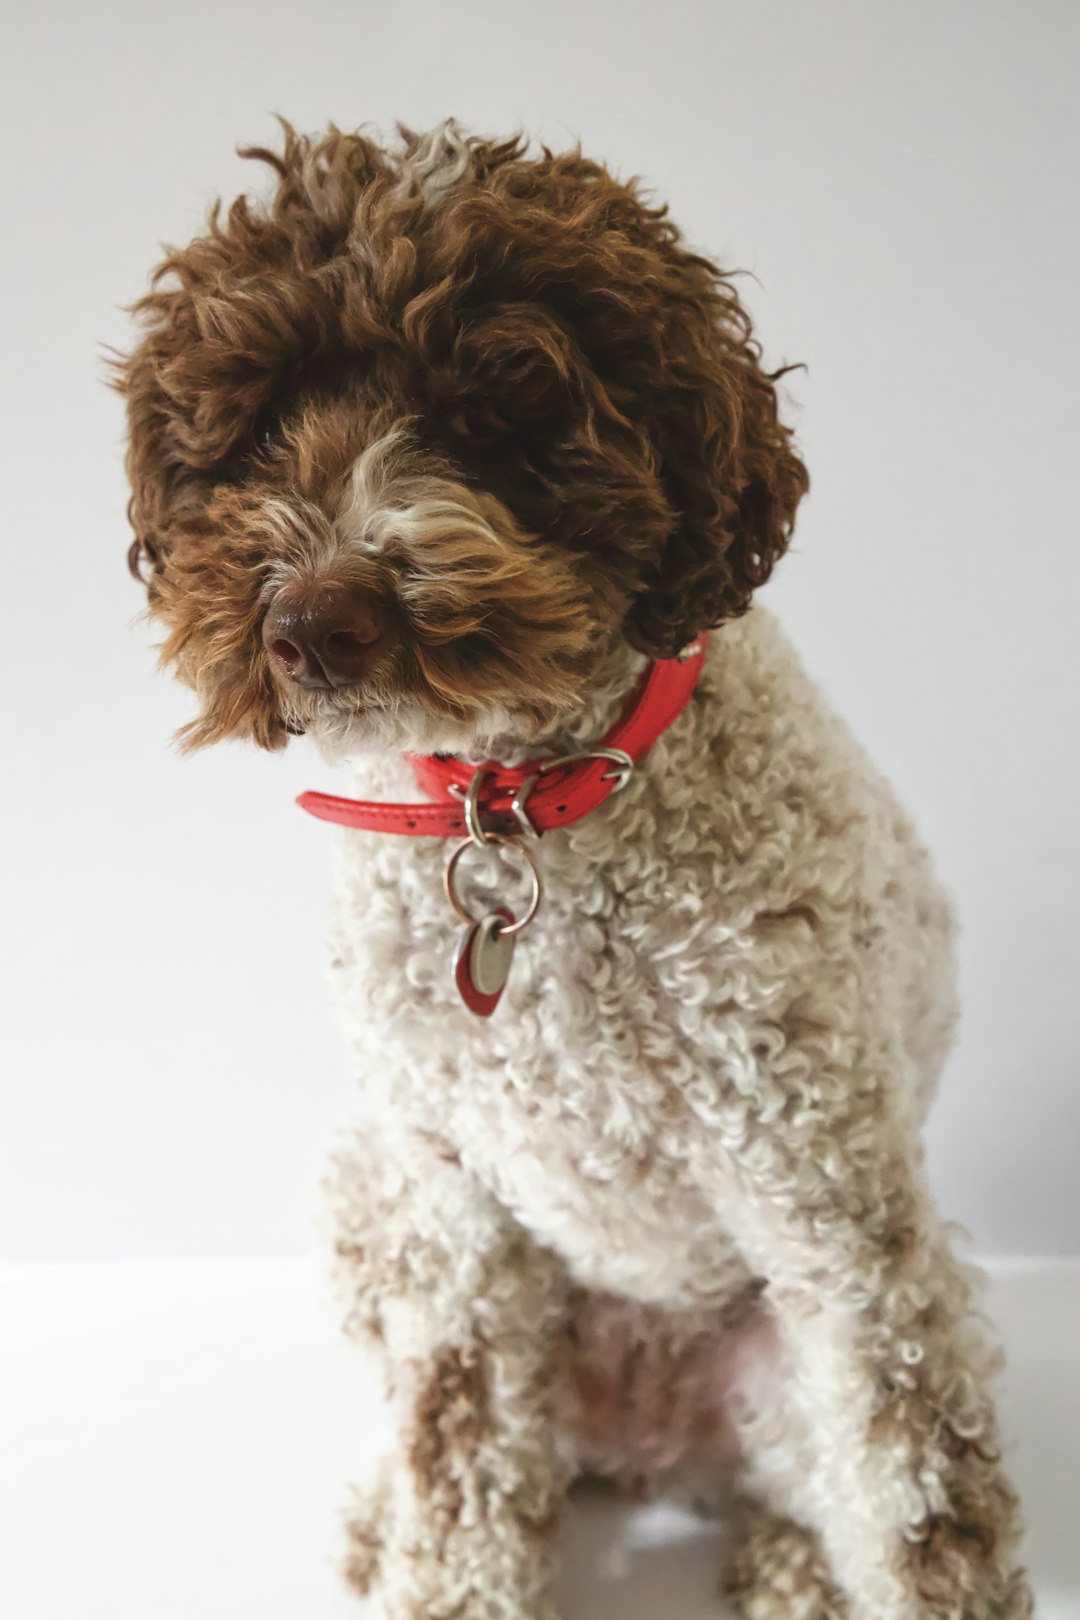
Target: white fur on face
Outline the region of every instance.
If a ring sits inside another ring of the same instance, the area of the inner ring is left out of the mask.
[[[520,568],[520,537],[515,540],[511,521],[496,501],[466,490],[434,459],[417,450],[406,421],[377,438],[359,455],[333,516],[308,502],[284,498],[267,501],[262,513],[273,552],[264,589],[266,603],[282,588],[332,577],[368,581],[390,594],[406,618],[422,607],[428,617],[442,599],[451,615],[472,589],[466,564],[453,573],[425,563],[425,540],[452,533],[466,555],[473,541],[476,553],[488,560],[505,551],[507,570]],[[488,758],[496,738],[505,746],[521,737],[508,706],[495,702],[460,722],[429,710],[417,699],[400,694],[391,659],[357,687],[335,692],[309,692],[289,686],[281,691],[286,720],[309,735],[326,758],[337,760],[368,752],[446,752]]]
[[[405,424],[400,424],[367,447],[356,462],[336,523],[341,546],[369,557],[391,558],[395,542],[410,549],[410,571],[415,578],[424,536],[451,528],[465,539],[472,533],[485,548],[510,548],[510,539],[482,509],[482,502],[440,469],[433,472],[423,465]]]
[[[312,580],[331,570],[341,562],[342,544],[335,527],[322,510],[309,501],[281,499],[268,500],[261,509],[264,523],[275,549],[268,566],[263,594],[267,603],[281,588],[301,581]]]

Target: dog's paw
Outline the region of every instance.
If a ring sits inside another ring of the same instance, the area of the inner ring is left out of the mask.
[[[756,1503],[743,1502],[733,1516],[721,1583],[722,1594],[744,1620],[846,1620],[846,1601],[831,1580],[815,1536],[810,1531]]]

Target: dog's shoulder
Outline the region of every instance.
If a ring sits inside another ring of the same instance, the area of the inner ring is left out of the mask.
[[[794,876],[798,867],[832,861],[848,867],[873,858],[874,847],[911,835],[892,788],[818,683],[812,677],[775,615],[756,605],[743,617],[713,632],[701,680],[689,711],[649,756],[646,790],[661,810],[688,823],[678,845],[691,859],[695,851],[716,854],[750,893],[767,892],[771,880]]]

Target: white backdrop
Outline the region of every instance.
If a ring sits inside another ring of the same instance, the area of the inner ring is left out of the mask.
[[[768,592],[808,659],[915,808],[964,916],[965,1031],[933,1123],[931,1165],[942,1200],[988,1250],[1023,1252],[1080,1250],[1076,629],[1080,611],[1076,433],[1079,6],[1051,0],[787,0],[545,3],[184,0],[68,2],[6,9],[1,105],[5,161],[0,432],[3,461],[3,972],[0,1242],[12,1256],[289,1253],[309,1244],[315,1181],[333,1122],[347,1113],[349,1085],[324,996],[321,965],[329,832],[291,807],[293,793],[329,777],[303,743],[276,758],[232,748],[180,762],[168,743],[190,700],[154,673],[138,590],[126,577],[120,406],[104,387],[100,345],[127,340],[119,305],[140,293],[159,243],[194,231],[212,194],[251,183],[232,144],[271,138],[273,109],[302,125],[460,121],[492,133],[521,127],[649,178],[698,245],[759,278],[747,288],[770,359],[808,362],[789,384],[814,483],[793,554]]]

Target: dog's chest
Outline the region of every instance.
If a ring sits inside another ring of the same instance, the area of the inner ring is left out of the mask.
[[[540,911],[521,938],[503,999],[490,1019],[478,1019],[461,1003],[451,962],[460,928],[443,893],[442,841],[346,833],[341,843],[333,953],[339,1008],[371,1106],[389,1122],[434,1134],[462,1159],[536,1235],[562,1253],[583,1281],[647,1297],[668,1297],[730,1262],[718,1220],[698,1189],[707,1184],[715,1206],[717,1159],[734,1151],[754,1112],[775,1117],[813,1086],[818,1067],[841,1056],[867,994],[873,954],[857,947],[853,927],[879,904],[865,884],[867,840],[892,817],[888,798],[804,681],[769,621],[755,615],[719,635],[695,698],[621,793],[574,826],[544,837],[534,849],[545,887]],[[462,858],[460,891],[473,916],[504,904],[518,916],[527,897],[517,854],[471,848]],[[363,782],[364,795],[396,800],[416,795],[406,770]]]
[[[731,1292],[745,1274],[691,1170],[664,1130],[663,1119],[672,1117],[662,1078],[641,1070],[609,1065],[589,1078],[569,1063],[551,1077],[547,1095],[538,1096],[531,1078],[511,1066],[509,1077],[484,1074],[473,1088],[461,1087],[447,1121],[461,1159],[539,1242],[560,1255],[578,1284],[647,1301],[687,1306]]]
[[[722,948],[731,926],[716,892],[716,853],[704,832],[687,836],[685,811],[673,812],[654,792],[638,792],[569,832],[544,839],[535,852],[544,880],[544,902],[517,949],[505,996],[491,1019],[478,1019],[461,1005],[450,966],[458,929],[441,889],[441,865],[447,851],[433,844],[404,849],[370,840],[363,861],[345,863],[341,875],[337,961],[340,1003],[372,1104],[391,1123],[437,1133],[535,1236],[562,1255],[579,1282],[642,1298],[689,1303],[743,1279],[684,1157],[686,1110],[702,1067],[703,1001],[724,997]],[[479,911],[492,904],[520,905],[514,860],[469,853],[465,890]]]

